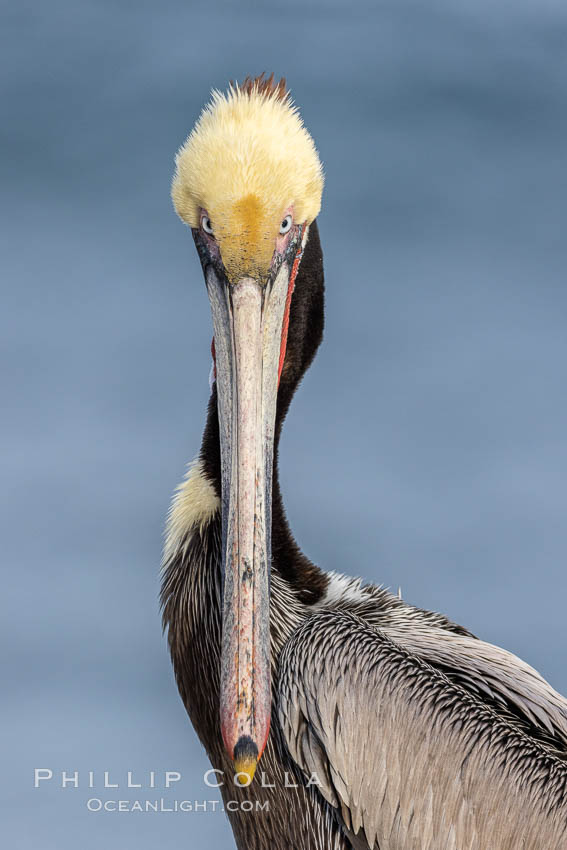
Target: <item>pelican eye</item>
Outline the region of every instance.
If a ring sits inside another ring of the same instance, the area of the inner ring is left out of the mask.
[[[201,219],[201,225],[204,231],[209,235],[214,236],[214,233],[211,221],[208,216],[204,215]]]
[[[287,215],[281,223],[279,233],[283,234],[287,233],[291,228],[292,224],[292,215]]]

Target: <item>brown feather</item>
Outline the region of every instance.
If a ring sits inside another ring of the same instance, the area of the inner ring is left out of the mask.
[[[232,80],[230,82],[231,87],[246,93],[250,95],[255,92],[261,94],[283,101],[287,100],[290,96],[287,86],[285,77],[283,77],[276,83],[273,71],[268,78],[263,71],[260,75],[254,78],[249,75],[247,75],[243,82],[239,83]]]

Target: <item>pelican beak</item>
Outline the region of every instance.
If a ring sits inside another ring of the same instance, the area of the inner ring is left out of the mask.
[[[245,785],[250,783],[268,737],[271,709],[269,589],[271,551],[271,512],[274,435],[279,377],[285,351],[289,305],[300,249],[296,255],[289,253],[275,266],[266,283],[251,277],[244,277],[229,283],[218,263],[206,265],[204,271],[213,317],[221,459],[222,497],[223,594],[220,705],[221,730],[225,748],[234,763],[238,781]]]

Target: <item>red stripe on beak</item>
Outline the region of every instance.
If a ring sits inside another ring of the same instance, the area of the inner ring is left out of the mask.
[[[290,276],[286,301],[282,332],[279,362],[278,373],[278,386],[280,380],[286,353],[290,311],[291,300],[294,289],[296,276],[303,251],[303,239],[305,228],[302,224],[300,234],[299,247],[295,256]]]

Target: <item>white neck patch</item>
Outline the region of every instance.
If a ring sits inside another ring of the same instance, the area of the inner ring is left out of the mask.
[[[163,564],[167,563],[192,532],[201,531],[220,508],[220,500],[213,485],[204,473],[202,460],[198,459],[190,464],[184,480],[176,489],[170,508],[166,524]]]

